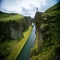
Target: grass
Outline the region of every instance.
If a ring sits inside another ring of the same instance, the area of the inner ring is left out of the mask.
[[[60,11],[60,10],[56,10],[58,11],[53,11],[45,13],[47,12],[45,12],[44,11],[43,16],[47,16],[47,15],[51,17],[54,16],[58,15],[59,17]]]
[[[28,39],[32,30],[32,26],[31,25],[27,31],[23,33],[24,37],[24,39],[23,37],[20,41],[16,40],[12,40],[8,42],[8,41],[5,42],[0,44],[0,47],[1,49],[5,47],[5,50],[2,51],[3,55],[6,51],[6,54],[8,50],[9,51],[9,55],[5,57],[5,60],[16,60],[17,57],[21,51]],[[1,51],[1,50],[0,49],[0,51]]]
[[[19,21],[19,20],[24,18],[24,16],[20,15],[13,15],[12,17],[12,15],[8,17],[1,18],[0,21],[5,21],[14,20]]]
[[[9,13],[11,14],[5,13],[0,11],[0,21],[5,21],[14,20],[19,21],[19,20],[24,18],[25,17],[20,14],[19,14]]]
[[[60,8],[59,10],[60,4],[59,6],[60,3],[60,2],[58,3],[46,10],[43,14],[43,16],[47,16],[47,15],[51,17],[54,16],[58,15],[59,17],[60,12]]]
[[[52,59],[53,60],[54,52],[53,51],[53,47],[48,47],[47,49],[43,51],[39,54],[35,56],[34,56],[29,60],[33,60],[31,59],[36,60],[47,60]]]

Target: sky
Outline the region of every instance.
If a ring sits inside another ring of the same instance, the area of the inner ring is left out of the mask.
[[[2,11],[8,13],[16,13],[26,16],[31,16],[33,18],[34,17],[36,12],[36,8],[38,7],[38,10],[39,12],[43,12],[49,8],[54,5],[58,2],[60,1],[58,0],[0,0],[0,11]]]

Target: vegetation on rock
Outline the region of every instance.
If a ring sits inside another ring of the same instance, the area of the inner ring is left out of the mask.
[[[32,57],[30,58],[30,60],[59,60],[60,59],[60,8],[59,7],[60,7],[60,2],[55,5],[44,12],[44,13],[42,13],[42,15],[39,14],[37,14],[38,12],[36,13],[35,18],[36,18],[35,20],[37,21],[35,21],[36,28],[37,28],[36,31],[37,32],[36,35],[38,38],[35,39],[37,40],[33,49],[32,49],[31,55]],[[39,19],[43,17],[44,18],[43,21],[41,22],[41,19]],[[38,46],[38,54],[36,54],[37,51],[36,51],[37,50],[37,46]],[[38,18],[37,16],[39,16]],[[38,43],[37,41],[39,41]],[[41,17],[41,16],[43,16]],[[39,22],[37,23],[37,22]],[[38,44],[36,45],[36,44]],[[40,22],[41,22],[41,23]],[[42,42],[41,42],[42,41]],[[33,53],[34,52],[34,53]]]

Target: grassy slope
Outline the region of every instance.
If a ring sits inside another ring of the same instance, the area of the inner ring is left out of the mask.
[[[15,20],[17,21],[24,18],[24,16],[18,14],[10,13],[11,14],[0,12],[0,21],[4,21]]]
[[[47,21],[46,22],[44,25],[46,24],[49,25],[49,28],[47,28],[49,30],[45,31],[45,33],[48,33],[48,34],[50,33],[51,34],[51,36],[49,36],[49,38],[46,38],[46,41],[44,40],[44,44],[43,47],[40,53],[35,56],[32,57],[31,60],[55,60],[55,59],[58,60],[58,58],[57,58],[59,55],[58,55],[60,52],[59,52],[59,49],[60,49],[60,44],[59,44],[60,43],[59,41],[60,41],[60,38],[59,37],[60,37],[59,33],[60,34],[59,31],[60,31],[60,28],[59,29],[60,21],[59,20],[60,19],[60,10],[59,7],[60,7],[60,3],[59,3],[48,9],[48,10],[47,10],[43,13],[44,18],[46,18]],[[37,41],[36,42],[37,43]],[[37,45],[35,44],[35,45]],[[34,47],[35,48],[35,46]],[[49,18],[48,17],[49,17]],[[48,19],[47,19],[48,18]]]
[[[23,33],[24,37],[23,39],[22,37],[22,39],[18,41],[19,40],[12,40],[8,42],[8,41],[5,42],[0,44],[1,47],[0,48],[4,47],[2,48],[4,49],[5,47],[5,50],[2,51],[5,51],[1,53],[6,54],[8,52],[10,52],[10,54],[6,57],[3,59],[10,60],[16,60],[17,57],[21,51],[29,37],[32,30],[32,26],[31,25],[27,31]],[[3,49],[1,49],[1,50],[2,50]]]
[[[57,16],[55,15],[60,14],[59,11],[60,11],[59,7],[60,8],[59,4],[60,4],[60,3],[56,3],[58,4],[56,4],[50,8],[46,10],[43,14],[45,16],[49,15],[50,16]]]

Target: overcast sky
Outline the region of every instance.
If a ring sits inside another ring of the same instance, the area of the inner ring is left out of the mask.
[[[58,2],[58,0],[0,0],[0,11],[6,12],[9,13],[17,13],[27,16],[35,17],[34,16],[36,12],[36,8],[38,7],[38,11],[40,12],[44,12],[44,11],[52,6]]]

